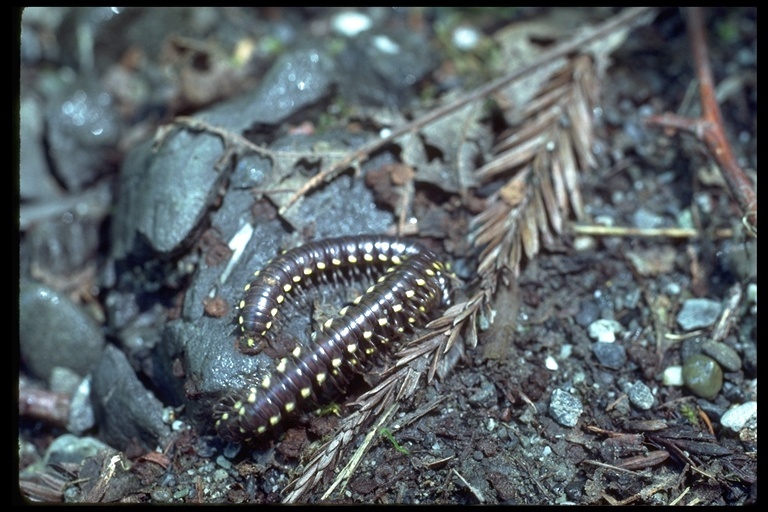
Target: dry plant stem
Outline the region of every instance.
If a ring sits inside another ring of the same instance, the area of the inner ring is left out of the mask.
[[[718,342],[723,341],[738,320],[738,309],[742,298],[743,292],[742,287],[740,283],[734,283],[728,291],[727,297],[725,301],[725,306],[711,334],[711,339]]]
[[[629,8],[591,30],[585,31],[546,52],[542,53],[539,58],[529,64],[460,97],[453,101],[393,130],[388,136],[377,139],[353,152],[347,157],[329,167],[322,170],[299,189],[280,210],[281,215],[304,195],[346,168],[359,165],[372,153],[405,134],[416,131],[433,121],[448,115],[470,103],[487,97],[526,75],[538,69],[542,64],[578,51],[623,26],[629,27],[642,20],[643,16],[651,12],[650,8]]]
[[[571,227],[573,233],[580,235],[605,236],[639,237],[646,238],[658,238],[656,237],[694,239],[704,236],[699,230],[688,228],[638,228],[615,226],[576,224]],[[733,230],[725,228],[716,230],[714,234],[707,235],[717,238],[731,238],[733,235]]]
[[[738,163],[725,134],[721,113],[717,102],[704,31],[704,26],[700,8],[693,7],[688,10],[687,23],[700,91],[703,116],[695,119],[680,116],[670,113],[650,117],[647,123],[678,130],[684,130],[693,134],[702,141],[718,164],[730,190],[738,202],[751,231],[757,232],[757,199],[754,185]]]
[[[25,417],[30,417],[58,427],[66,427],[70,409],[70,400],[67,396],[57,393],[45,390],[36,389],[20,385],[19,392],[19,415]]]

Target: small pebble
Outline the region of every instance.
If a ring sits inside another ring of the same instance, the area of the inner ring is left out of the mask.
[[[644,229],[655,228],[661,227],[664,223],[664,217],[648,210],[644,208],[638,208],[632,216],[633,223],[636,227]]]
[[[551,356],[547,356],[545,360],[545,366],[548,370],[552,371],[556,371],[558,368],[558,364],[556,360]]]
[[[452,41],[455,47],[460,50],[467,51],[474,49],[480,41],[480,35],[478,31],[472,27],[463,26],[459,26],[454,29],[452,36]]]
[[[626,390],[629,400],[633,405],[642,410],[650,410],[654,402],[654,397],[647,385],[640,381],[636,381],[635,383],[628,385]]]
[[[599,342],[593,344],[592,349],[595,356],[602,366],[613,369],[620,369],[626,364],[627,358],[625,347],[617,343],[603,343]]]
[[[669,386],[681,387],[684,383],[682,373],[682,367],[678,365],[674,365],[666,368],[663,373],[662,381],[664,385]]]
[[[213,476],[214,481],[218,482],[220,483],[225,481],[228,477],[228,472],[223,469],[219,468],[214,471]]]
[[[335,31],[345,36],[354,37],[360,33],[370,29],[372,25],[372,19],[363,13],[352,11],[345,11],[338,14],[333,20],[332,24]]]
[[[575,320],[577,324],[586,327],[599,318],[600,310],[599,303],[595,300],[585,300],[580,303],[578,311],[575,316]]]
[[[757,402],[753,401],[749,401],[729,409],[721,418],[720,422],[722,426],[734,432],[738,432],[747,425],[747,424],[752,418],[756,418],[757,412]]]
[[[161,503],[165,503],[171,501],[172,497],[172,493],[169,489],[162,487],[158,487],[153,489],[151,493],[152,498],[154,502]]]
[[[722,305],[718,302],[713,300],[700,298],[686,300],[677,316],[677,323],[683,330],[688,331],[711,326],[716,322],[722,310]]]
[[[555,388],[551,398],[549,412],[553,419],[563,426],[568,427],[572,427],[576,426],[579,417],[583,411],[583,406],[579,398],[569,393]]]
[[[601,342],[612,342],[616,339],[615,334],[623,332],[623,327],[618,321],[607,319],[599,319],[589,324],[589,335],[591,338]]]
[[[90,377],[86,377],[80,383],[71,398],[70,409],[67,426],[67,431],[80,435],[93,427],[96,422],[91,397]]]
[[[741,369],[742,363],[741,359],[738,354],[734,349],[722,342],[715,342],[711,340],[703,344],[702,349],[704,353],[719,363],[722,367],[731,372],[735,372]]]
[[[721,390],[723,383],[723,373],[721,368],[716,361],[709,357],[704,355],[694,355],[687,360],[683,367],[683,377],[686,387],[696,395],[707,400],[711,400],[715,398]]]

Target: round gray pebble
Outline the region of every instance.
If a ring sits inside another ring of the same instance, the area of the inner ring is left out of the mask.
[[[642,410],[649,410],[653,405],[654,401],[654,397],[647,385],[640,381],[636,381],[635,383],[628,385],[626,391],[630,401],[634,406]]]
[[[596,342],[592,345],[593,352],[600,364],[608,368],[617,369],[623,368],[627,360],[626,351],[624,347],[617,343]]]
[[[722,342],[715,342],[710,340],[703,345],[702,348],[703,352],[719,363],[722,367],[731,372],[735,372],[741,369],[742,363],[741,359],[738,354],[734,349]]]

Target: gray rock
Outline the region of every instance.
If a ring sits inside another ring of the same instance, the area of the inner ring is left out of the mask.
[[[223,145],[218,137],[203,133],[197,134],[182,130],[168,136],[158,150],[154,152],[149,142],[135,148],[125,159],[121,172],[120,194],[114,218],[112,255],[118,260],[146,245],[157,253],[168,254],[179,248],[199,226],[219,192],[219,186],[225,175],[214,168],[222,155]]]
[[[21,99],[19,118],[20,142],[19,165],[19,190],[21,199],[50,199],[61,195],[61,188],[51,174],[47,161],[43,138],[44,123],[42,109],[37,98],[27,97]]]
[[[683,330],[687,331],[712,326],[716,321],[722,311],[722,307],[719,302],[708,299],[697,298],[686,300],[677,316],[677,323]]]
[[[281,55],[262,79],[259,88],[200,113],[197,117],[202,121],[240,133],[255,124],[277,124],[301,109],[316,102],[330,92],[330,88],[336,77],[334,61],[322,51],[313,47],[286,52]]]
[[[495,387],[493,383],[484,378],[481,378],[480,389],[474,392],[468,399],[470,404],[484,408],[489,408],[496,403],[496,394]]]
[[[711,357],[721,365],[726,370],[732,372],[738,371],[742,365],[742,361],[738,354],[734,349],[722,342],[716,342],[709,340],[703,344],[702,348],[703,352]]]
[[[753,401],[749,401],[732,408],[727,411],[721,418],[720,422],[723,427],[735,432],[739,431],[746,426],[749,421],[756,418],[757,412],[757,402]]]
[[[579,398],[569,393],[559,389],[555,389],[552,395],[549,410],[551,417],[560,424],[566,427],[575,427],[580,416],[583,412],[583,406]]]
[[[21,357],[35,376],[45,379],[49,377],[54,367],[62,367],[70,369],[82,376],[86,375],[98,360],[105,341],[100,326],[81,307],[74,303],[67,297],[43,285],[26,280],[21,286],[19,300],[19,338]]]
[[[69,431],[79,435],[92,428],[95,424],[95,417],[91,399],[90,377],[85,377],[80,384],[72,396],[70,404],[70,409],[67,427]]]
[[[64,85],[55,98],[50,101],[46,108],[47,138],[51,161],[56,162],[57,174],[70,191],[81,190],[94,180],[102,170],[108,153],[114,150],[122,130],[122,122],[115,109],[111,95],[99,87],[99,80],[86,80],[81,82]]]
[[[79,437],[69,434],[65,434],[55,439],[50,445],[47,450],[43,460],[45,464],[79,463],[86,458],[96,456],[100,453],[112,453],[114,450],[99,440],[92,437]]]
[[[616,369],[623,368],[627,360],[626,349],[618,343],[613,343],[597,342],[592,344],[592,350],[599,363],[607,368]]]
[[[92,400],[100,428],[99,435],[113,447],[123,450],[130,445],[139,442],[146,450],[154,450],[170,433],[170,428],[162,420],[163,404],[149,391],[141,383],[122,352],[109,344],[103,352],[102,358],[93,372],[92,391]]]
[[[628,385],[625,390],[631,403],[641,410],[648,410],[654,405],[654,397],[647,385],[640,381],[637,381],[632,384]]]

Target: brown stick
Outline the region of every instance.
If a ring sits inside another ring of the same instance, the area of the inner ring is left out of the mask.
[[[727,140],[719,107],[716,101],[714,83],[709,60],[702,16],[700,8],[693,7],[688,9],[687,24],[697,76],[699,82],[703,116],[695,119],[680,116],[670,113],[649,117],[647,122],[652,125],[688,131],[704,142],[708,150],[717,163],[730,190],[744,213],[744,220],[753,235],[757,230],[757,203],[755,186],[738,163]]]
[[[66,427],[70,408],[70,400],[67,396],[54,392],[32,388],[27,386],[22,386],[20,382],[19,395],[19,415],[23,417],[30,417],[60,427]]]

